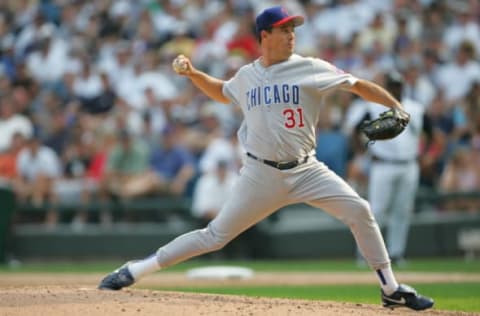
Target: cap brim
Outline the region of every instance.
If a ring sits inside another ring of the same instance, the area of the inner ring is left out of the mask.
[[[292,21],[295,27],[302,25],[304,22],[304,17],[300,16],[296,15],[298,16],[290,16],[276,22],[277,23],[272,24],[274,27],[282,25]]]

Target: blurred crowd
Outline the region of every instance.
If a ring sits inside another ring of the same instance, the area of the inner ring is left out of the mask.
[[[55,203],[76,203],[81,206],[73,221],[80,225],[89,220],[81,205],[92,200],[125,199],[151,195],[164,195],[193,197],[193,213],[206,220],[217,212],[241,165],[242,153],[234,135],[243,117],[237,108],[214,103],[192,86],[188,80],[175,74],[171,68],[172,58],[181,53],[190,57],[196,67],[220,78],[229,78],[243,65],[257,58],[259,54],[254,28],[255,16],[266,7],[278,4],[306,17],[306,24],[296,29],[297,53],[322,58],[359,77],[381,82],[382,75],[394,69],[402,72],[406,85],[404,94],[425,105],[431,132],[423,138],[420,158],[422,186],[445,191],[480,191],[480,1],[390,0],[300,0],[296,1],[198,0],[35,0],[5,0],[0,3],[0,176],[3,184],[13,188],[19,200],[38,205],[50,204],[46,219],[47,224],[54,225],[58,220]],[[368,180],[368,156],[357,126],[349,126],[352,104],[360,101],[350,94],[336,93],[324,105],[325,113],[319,126],[318,156],[361,192]],[[98,220],[107,225],[112,221],[110,210],[105,209]],[[478,206],[467,203],[450,207],[478,210]]]

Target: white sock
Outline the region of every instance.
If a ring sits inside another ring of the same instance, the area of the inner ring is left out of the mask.
[[[142,260],[137,261],[133,262],[128,265],[128,269],[132,275],[135,280],[137,281],[141,278],[146,275],[154,272],[160,269],[161,268],[158,262],[156,253]]]
[[[379,278],[380,284],[383,291],[386,295],[390,295],[397,290],[398,286],[399,286],[396,280],[390,265],[389,264],[386,268],[380,269],[375,270],[378,278]]]

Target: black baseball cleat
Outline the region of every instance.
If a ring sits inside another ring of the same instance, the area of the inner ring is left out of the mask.
[[[98,289],[107,290],[119,290],[125,287],[132,285],[135,281],[133,277],[128,269],[128,262],[113,272],[109,274],[105,277],[103,279],[99,284]]]
[[[384,307],[392,309],[400,307],[407,307],[414,310],[418,311],[423,310],[430,308],[434,305],[433,299],[417,294],[416,290],[409,286],[402,283],[392,295],[386,295],[382,289],[381,295],[383,306]]]

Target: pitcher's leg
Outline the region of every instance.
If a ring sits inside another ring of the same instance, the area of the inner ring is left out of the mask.
[[[371,212],[369,204],[363,199],[340,177],[321,163],[317,162],[312,162],[305,170],[295,175],[295,184],[298,183],[298,189],[290,193],[291,199],[300,202],[304,201],[313,206],[321,209],[345,223],[351,230],[356,240],[358,247],[371,267],[376,269],[384,266],[388,264],[390,260],[386,251],[383,239],[378,226]]]
[[[388,294],[395,292],[398,287],[398,284],[391,269],[390,262],[380,230],[372,214],[368,202],[363,199],[340,177],[321,164],[318,164],[305,171],[305,174],[297,177],[296,181],[307,182],[309,191],[299,191],[291,193],[296,197],[298,196],[308,201],[309,204],[321,209],[335,217],[347,225],[350,229],[360,250],[370,266],[376,272],[383,291]],[[306,194],[308,199],[304,198]]]
[[[328,199],[324,199],[310,202],[309,203],[325,211],[348,225],[356,241],[357,246],[370,267],[376,272],[378,279],[383,291],[388,294],[395,292],[399,286],[392,271],[389,258],[387,252],[380,230],[370,210],[369,204],[364,200],[359,197],[349,196],[339,196]]]
[[[282,206],[280,199],[275,200],[275,196],[264,194],[260,188],[255,188],[249,181],[241,180],[233,191],[239,195],[231,199],[226,203],[215,219],[212,220],[206,228],[193,231],[178,237],[157,251],[157,257],[159,265],[163,268],[185,260],[192,257],[223,248],[226,244],[245,230],[269,215],[277,209]]]
[[[218,214],[209,224],[206,228],[193,231],[178,237],[162,247],[157,251],[156,256],[159,265],[163,268],[202,254],[220,249],[242,232],[266,217],[286,203],[287,195],[287,189],[281,178],[282,174],[275,169],[267,167],[260,163],[249,161],[232,189],[231,195]]]
[[[355,239],[356,243],[362,254],[370,266],[374,269],[379,269],[385,267],[390,262],[380,230],[373,216],[367,201],[357,196],[341,196],[332,198],[313,201],[309,202],[309,204],[323,210],[346,224],[350,229]]]
[[[232,190],[233,195],[224,205],[215,219],[210,222],[206,228],[197,230],[181,235],[162,247],[153,255],[140,261],[130,262],[108,275],[101,282],[98,288],[117,290],[132,284],[145,275],[196,256],[222,248],[231,240],[246,229],[260,221],[285,204],[287,193],[281,181],[273,181],[269,186],[261,182],[264,180],[268,181],[268,177],[259,181],[243,174],[239,178]]]

